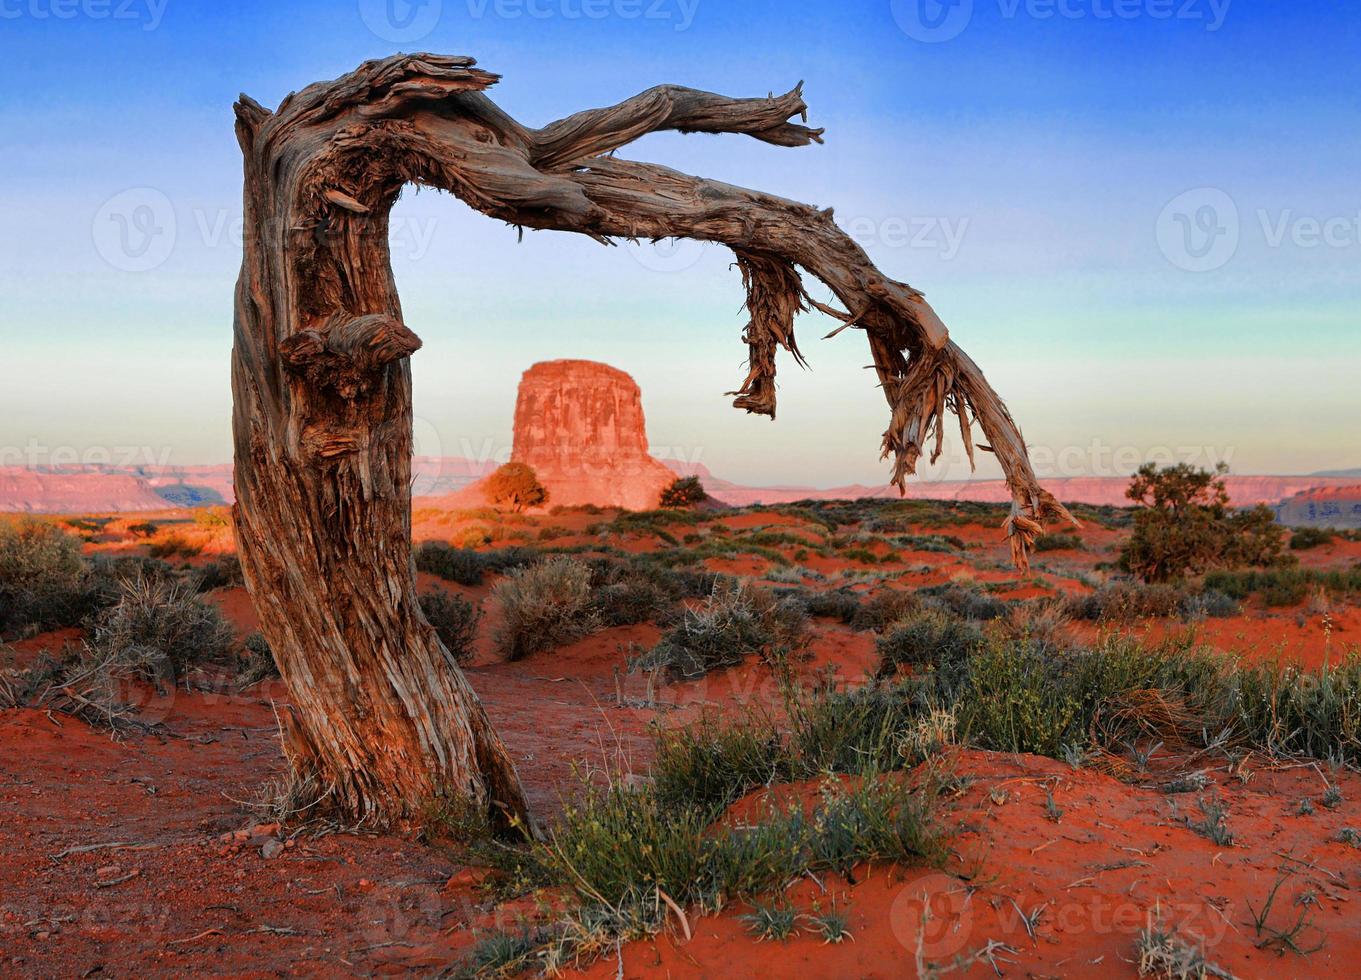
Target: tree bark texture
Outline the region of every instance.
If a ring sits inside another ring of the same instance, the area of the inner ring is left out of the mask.
[[[917,290],[883,276],[825,210],[650,164],[617,159],[612,152],[650,131],[736,133],[788,148],[821,141],[821,132],[789,120],[807,115],[799,87],[781,96],[739,100],[670,85],[653,88],[613,107],[582,112],[537,130],[520,125],[483,94],[498,79],[464,56],[396,55],[290,95],[272,114],[244,94],[234,107],[244,160],[245,249],[235,303],[233,363],[236,523],[244,573],[293,703],[283,718],[286,750],[293,767],[318,779],[331,806],[351,818],[384,825],[411,815],[430,798],[458,794],[503,820],[527,815],[515,768],[466,680],[419,611],[410,541],[411,395],[409,357],[422,343],[404,322],[387,250],[389,211],[407,183],[449,190],[472,208],[516,226],[579,232],[598,240],[687,237],[731,247],[748,294],[748,374],[735,395],[737,408],[775,416],[775,354],[781,347],[803,362],[793,333],[796,313],[814,307],[865,333],[891,416],[882,444],[900,490],[922,453],[940,454],[945,416],[953,413],[972,461],[971,425],[978,424],[1004,470],[1015,502],[1006,526],[1018,565],[1045,521],[1069,515],[1036,481],[1019,431],[999,398]],[[804,290],[800,268],[826,283],[845,310],[814,301]]]

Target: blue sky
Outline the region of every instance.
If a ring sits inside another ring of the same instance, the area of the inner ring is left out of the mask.
[[[1334,0],[906,0],[811,4],[701,0],[466,0],[212,3],[207,0],[0,0],[0,210],[0,463],[138,456],[195,464],[229,459],[230,299],[239,261],[240,163],[229,106],[242,90],[271,107],[290,91],[400,49],[469,54],[503,77],[491,96],[531,126],[668,81],[745,97],[804,83],[812,124],[827,127],[827,145],[787,150],[733,137],[651,135],[622,153],[829,207],[887,273],[923,289],[960,344],[981,364],[1022,425],[1042,474],[1125,474],[1147,458],[1228,459],[1236,472],[1301,472],[1360,464],[1361,272],[1361,8]],[[533,360],[579,356],[612,362],[641,382],[653,446],[745,483],[876,484],[886,477],[877,444],[888,415],[857,333],[819,341],[829,324],[811,315],[800,326],[812,371],[784,364],[778,421],[737,414],[722,395],[742,378],[740,283],[721,248],[604,247],[563,233],[516,234],[446,196],[410,191],[394,210],[393,257],[407,320],[427,344],[414,358],[418,450],[441,455],[506,455],[516,380]],[[968,475],[955,457],[926,478]],[[149,228],[149,248],[130,256],[126,244]]]

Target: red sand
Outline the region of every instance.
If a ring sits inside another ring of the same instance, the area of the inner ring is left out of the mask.
[[[462,868],[441,850],[399,836],[339,834],[313,839],[255,825],[243,806],[282,765],[271,702],[287,697],[278,681],[241,693],[194,692],[147,699],[147,714],[164,722],[166,734],[113,740],[70,717],[26,710],[0,712],[0,972],[14,976],[310,975],[339,976],[438,971],[452,966],[475,939],[536,913],[533,896],[497,908],[475,885],[480,873]],[[829,946],[807,931],[787,943],[755,942],[740,919],[741,903],[716,917],[691,916],[692,940],[674,933],[634,944],[583,969],[590,977],[892,977],[916,975],[916,956],[940,965],[994,941],[1012,947],[996,960],[1005,976],[1134,977],[1134,936],[1155,915],[1207,948],[1210,959],[1239,976],[1352,976],[1361,957],[1361,923],[1350,903],[1361,880],[1361,852],[1333,840],[1344,826],[1356,826],[1361,777],[1313,765],[1277,768],[1250,756],[1231,775],[1221,759],[1210,775],[1227,808],[1235,846],[1220,849],[1186,827],[1197,794],[1165,794],[1156,771],[1137,784],[1038,757],[960,750],[955,761],[968,786],[942,806],[954,856],[943,869],[858,867],[853,882],[836,876],[798,882],[787,896],[803,912],[834,905],[848,916],[854,941]],[[575,787],[574,764],[647,770],[650,724],[681,725],[712,704],[731,716],[741,702],[775,704],[779,692],[767,669],[755,664],[655,690],[620,669],[630,650],[657,642],[653,625],[612,629],[514,664],[496,663],[490,640],[496,617],[489,609],[471,679],[517,762],[535,811],[550,816]],[[1213,645],[1258,657],[1283,655],[1313,665],[1339,657],[1361,637],[1361,609],[1334,605],[1329,639],[1315,610],[1265,611],[1250,603],[1242,617],[1204,622],[1199,635]],[[911,587],[968,576],[980,581],[1017,581],[1014,571],[980,566],[1005,554],[996,528],[919,529],[957,535],[974,544],[963,556],[913,551],[880,571],[910,570],[901,583]],[[1258,949],[1247,902],[1259,907],[1282,868],[1292,871],[1277,900],[1274,924],[1308,911],[1314,924],[1304,941],[1323,947],[1305,957]],[[1000,593],[1011,598],[1082,589],[1066,576],[1091,569],[1119,535],[1091,528],[1082,532],[1087,551],[1041,554],[1037,578]],[[845,678],[860,678],[874,663],[873,636],[820,619],[804,671],[834,668]],[[243,635],[256,629],[246,593],[228,588],[211,596]],[[1300,817],[1299,799],[1322,797],[1324,772],[1341,786],[1345,804]],[[535,516],[524,528],[562,526],[575,535],[611,515]],[[418,515],[418,536],[448,538],[464,523],[427,512]],[[1308,564],[1349,564],[1358,546],[1344,543],[1304,554]],[[79,637],[68,631],[16,643],[21,659]],[[770,514],[723,517],[732,528],[802,523]],[[713,566],[760,575],[772,570],[764,559],[742,558]],[[471,590],[422,576],[421,580],[486,603],[490,583]],[[843,561],[810,557],[804,566],[831,575],[847,568]],[[1142,627],[1155,637],[1183,626],[1155,621]],[[648,551],[658,540],[641,536],[618,545]],[[1063,812],[1057,824],[1046,817],[1046,791]],[[1039,911],[1032,937],[1021,916]],[[981,962],[962,975],[993,976]]]

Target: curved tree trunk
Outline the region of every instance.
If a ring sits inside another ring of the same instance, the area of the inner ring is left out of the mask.
[[[740,100],[664,85],[611,108],[583,112],[536,131],[520,126],[481,93],[497,80],[465,57],[397,55],[289,96],[272,114],[244,95],[235,107],[244,157],[246,249],[236,295],[233,362],[236,516],[243,570],[294,705],[284,720],[286,750],[295,768],[315,776],[343,815],[382,824],[410,815],[431,797],[460,794],[502,819],[527,815],[514,767],[470,687],[421,614],[415,592],[410,541],[411,390],[408,358],[421,342],[404,324],[388,254],[388,212],[406,183],[449,190],[476,210],[522,227],[577,231],[597,239],[686,237],[724,243],[733,249],[748,292],[749,369],[735,406],[774,416],[776,349],[783,346],[801,361],[792,330],[795,314],[811,305],[866,333],[892,416],[882,445],[900,489],[929,440],[933,460],[940,450],[944,414],[955,412],[971,459],[970,424],[977,421],[1004,469],[1015,500],[1008,528],[1018,565],[1046,519],[1069,516],[1035,481],[1019,431],[975,364],[958,348],[919,292],[883,276],[825,210],[606,154],[652,130],[742,134],[785,147],[821,141],[821,132],[787,121],[806,110],[798,89],[779,97]],[[802,288],[800,266],[826,283],[846,307],[845,313],[812,301]]]

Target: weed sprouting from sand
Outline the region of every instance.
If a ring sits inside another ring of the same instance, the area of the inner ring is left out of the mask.
[[[850,930],[848,917],[834,906],[826,911],[816,911],[807,916],[810,926],[822,937],[824,944],[836,945],[846,941],[854,941],[854,936]]]
[[[1188,826],[1194,831],[1220,846],[1233,846],[1234,839],[1227,823],[1227,809],[1221,801],[1201,798],[1198,803],[1203,819],[1199,821],[1191,821],[1188,817]]]
[[[794,908],[786,904],[766,905],[755,901],[752,905],[752,912],[739,917],[746,923],[750,932],[758,941],[773,940],[783,942],[798,934],[797,922],[799,917]]]
[[[1307,903],[1303,903],[1300,912],[1292,924],[1281,926],[1271,924],[1273,906],[1281,887],[1290,877],[1288,870],[1278,877],[1266,896],[1260,908],[1255,907],[1250,899],[1246,901],[1257,940],[1256,944],[1259,949],[1274,948],[1282,952],[1289,950],[1303,956],[1318,951],[1324,944],[1321,937],[1314,943],[1305,938],[1313,927]]]

